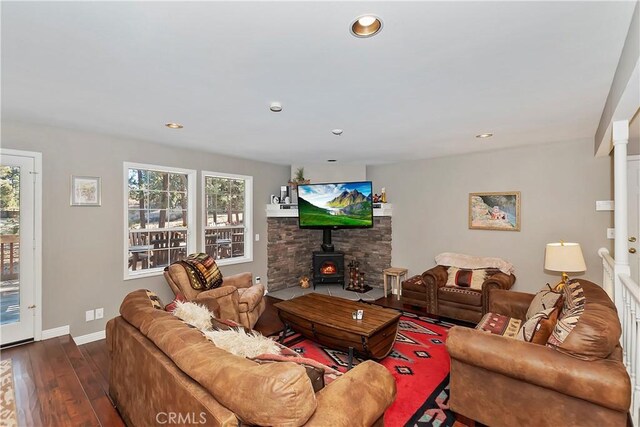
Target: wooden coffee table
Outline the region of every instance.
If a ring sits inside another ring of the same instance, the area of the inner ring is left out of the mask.
[[[309,339],[331,348],[348,351],[349,355],[348,368],[351,368],[354,352],[365,358],[381,359],[387,356],[392,350],[397,333],[400,313],[394,310],[316,293],[311,293],[274,304],[278,310],[279,316],[284,324]],[[364,310],[363,320],[353,320],[352,313],[358,310]]]

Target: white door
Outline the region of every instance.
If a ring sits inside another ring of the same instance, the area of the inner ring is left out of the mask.
[[[628,165],[628,223],[629,261],[631,278],[637,283],[640,283],[640,238],[639,234],[640,230],[640,156],[629,156]]]
[[[0,341],[2,345],[35,338],[35,304],[36,300],[35,271],[35,184],[35,158],[18,155],[6,155],[4,150],[0,158],[0,254],[1,266],[0,297]]]

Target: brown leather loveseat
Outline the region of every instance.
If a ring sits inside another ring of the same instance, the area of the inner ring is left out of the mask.
[[[406,304],[425,307],[428,313],[472,323],[477,323],[487,311],[488,303],[488,294],[491,289],[510,289],[517,278],[512,274],[505,274],[496,269],[486,269],[488,275],[482,284],[481,289],[463,288],[456,286],[447,286],[449,266],[438,265],[426,271],[421,275],[412,277],[402,283],[402,302]]]
[[[619,344],[621,329],[615,306],[601,286],[579,279],[584,298],[584,310],[560,347],[532,343],[459,326],[453,327],[449,332],[446,345],[451,358],[450,387],[450,408],[457,413],[491,426],[582,426],[626,426],[631,394],[630,380],[622,361],[622,350]],[[534,294],[492,289],[489,298],[489,311],[524,321]]]
[[[216,426],[261,425],[272,426],[381,426],[385,411],[395,398],[396,390],[394,377],[382,366],[372,361],[364,362],[315,393],[304,367],[292,362],[260,364],[218,348],[200,332],[157,306],[144,289],[127,294],[120,308],[120,316],[108,321],[106,334],[110,358],[109,394],[128,426],[144,426],[165,424],[172,419],[182,425],[193,424]]]

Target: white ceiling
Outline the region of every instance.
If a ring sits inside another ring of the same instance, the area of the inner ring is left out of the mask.
[[[329,158],[372,163],[431,157],[528,144],[593,138],[617,64],[635,3],[628,2],[211,2],[2,2],[2,118],[112,134],[285,164],[322,162]],[[376,13],[385,23],[381,34],[369,39],[356,39],[347,31],[352,19],[364,13]],[[283,103],[284,112],[272,114],[267,107],[272,100]],[[162,126],[168,120],[185,124],[179,132]],[[474,134],[493,131],[496,136],[488,140],[475,140]],[[331,135],[332,128],[344,128],[342,137]]]

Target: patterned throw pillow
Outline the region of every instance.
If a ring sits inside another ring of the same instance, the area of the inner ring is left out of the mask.
[[[549,338],[547,344],[552,347],[560,347],[578,323],[580,317],[584,311],[585,298],[582,286],[578,281],[573,281],[563,287],[564,297],[564,303],[563,308],[552,334]]]
[[[163,310],[163,306],[161,301],[157,295],[153,292],[149,290],[146,290],[146,294],[149,299],[152,306],[157,309]]]
[[[538,313],[544,310],[555,307],[560,305],[563,294],[562,292],[557,292],[552,289],[548,283],[546,286],[536,294],[529,307],[526,315],[526,319],[528,320]]]
[[[569,282],[562,290],[564,297],[563,311],[568,311],[572,309],[577,306],[584,305],[585,301],[584,291],[579,281],[575,280]]]
[[[553,331],[557,320],[559,309],[556,307],[550,307],[539,312],[532,316],[523,324],[518,333],[516,338],[519,340],[543,345],[546,344]]]
[[[492,313],[486,313],[477,325],[475,329],[485,332],[510,338],[515,338],[520,328],[521,320],[498,314]]]
[[[486,269],[477,269],[473,270],[469,269],[462,269],[455,267],[450,267],[448,270],[448,278],[445,286],[454,286],[463,287],[481,290],[486,276]]]

